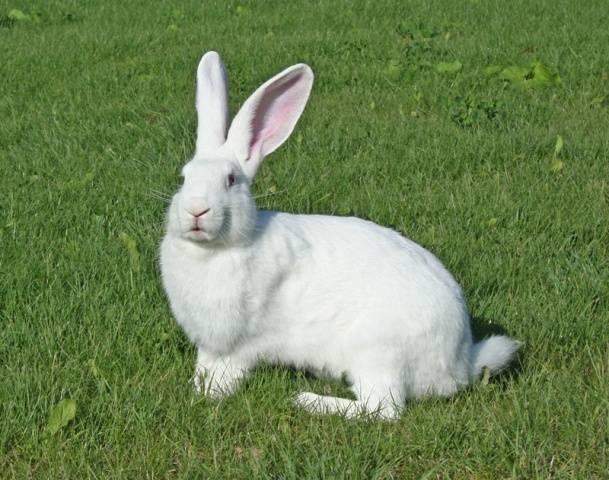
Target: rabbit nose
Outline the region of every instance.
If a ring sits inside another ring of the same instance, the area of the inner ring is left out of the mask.
[[[201,209],[193,211],[189,211],[189,212],[193,217],[198,218],[203,216],[210,211],[210,208],[206,208],[208,209]]]

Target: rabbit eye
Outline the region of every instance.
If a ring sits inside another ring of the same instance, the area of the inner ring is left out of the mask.
[[[236,178],[234,174],[232,173],[230,173],[227,178],[227,183],[229,187],[233,186],[236,182]]]

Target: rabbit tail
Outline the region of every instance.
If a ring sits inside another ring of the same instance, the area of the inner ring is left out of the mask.
[[[492,336],[474,344],[472,348],[472,362],[473,374],[476,378],[481,375],[483,368],[488,368],[491,374],[497,373],[507,367],[514,358],[521,344],[509,337],[500,335],[501,336]]]

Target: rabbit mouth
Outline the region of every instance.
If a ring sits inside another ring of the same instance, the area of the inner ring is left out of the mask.
[[[200,242],[209,240],[210,238],[209,233],[204,230],[198,227],[193,227],[184,234],[186,238],[196,241]]]

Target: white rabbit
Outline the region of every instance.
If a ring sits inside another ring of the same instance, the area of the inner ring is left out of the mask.
[[[348,379],[356,401],[304,392],[298,395],[295,402],[313,413],[341,413],[348,416],[374,413],[385,419],[398,418],[406,399],[434,395],[448,396],[473,382],[485,366],[496,373],[511,361],[520,344],[505,336],[493,336],[473,345],[467,308],[461,288],[437,258],[422,247],[391,230],[361,219],[318,215],[299,215],[257,210],[249,189],[262,160],[287,140],[305,106],[312,88],[313,73],[306,64],[293,65],[267,81],[244,103],[228,130],[227,82],[224,66],[217,52],[207,52],[198,65],[196,106],[198,114],[196,152],[183,169],[184,182],[169,206],[166,234],[160,247],[162,279],[174,316],[198,350],[193,382],[196,391],[218,397],[232,393],[258,361],[285,364]]]

